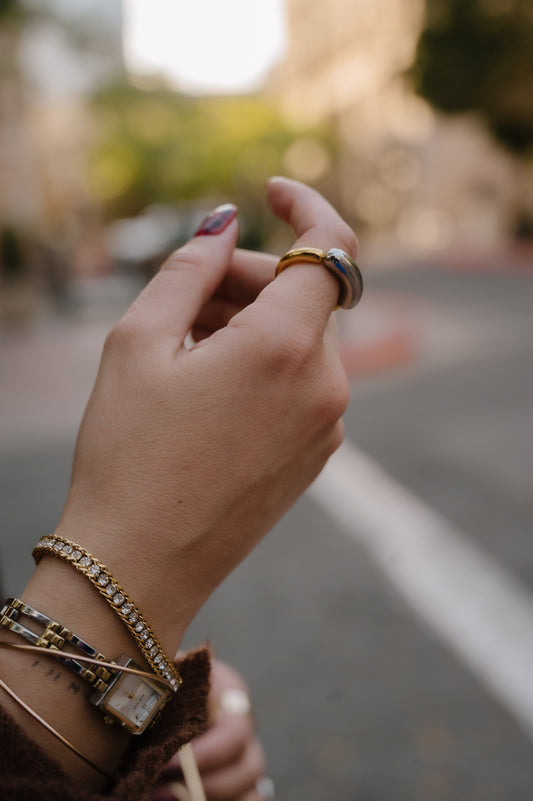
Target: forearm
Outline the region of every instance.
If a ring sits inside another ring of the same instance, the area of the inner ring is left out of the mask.
[[[89,703],[87,696],[92,688],[43,648],[42,654],[2,648],[0,652],[0,668],[3,681],[35,711],[106,773],[112,774],[132,736],[117,725],[105,725],[103,714]],[[77,574],[71,566],[48,558],[43,560],[37,568],[22,597],[24,601],[78,634],[83,639],[112,660],[125,653],[135,658],[136,662],[143,664],[143,658],[123,624],[84,577]],[[56,760],[75,781],[100,787],[105,780],[63,744],[2,691],[2,704],[28,735],[35,739],[52,758]],[[20,637],[2,629],[0,634],[1,638],[19,645],[25,643]]]
[[[103,713],[88,702],[88,696],[94,689],[48,650],[35,653],[1,648],[1,675],[6,684],[43,718],[107,773],[112,773],[131,737],[120,725],[105,725]],[[63,560],[45,551],[21,599],[75,634],[110,661],[115,661],[123,654],[133,659],[140,668],[152,673],[158,666],[147,662],[139,647],[145,643],[126,627],[120,607],[112,598],[100,591],[67,560]],[[107,551],[87,526],[71,532],[63,524],[57,530],[64,538],[67,533],[102,562],[104,558],[109,571],[128,596],[127,603],[135,606],[150,628],[163,654],[171,659],[177,650],[188,621],[179,616],[182,587],[180,582],[170,579],[164,584],[164,568],[155,562],[153,551],[148,547],[140,560],[141,570],[130,570],[136,560],[122,559],[111,538]],[[98,783],[96,773],[10,699],[6,700],[11,712],[26,731],[37,738],[49,754],[60,762],[74,779]],[[41,634],[41,625],[25,616],[18,621],[37,634]],[[28,646],[21,637],[1,628],[3,638]],[[67,642],[62,650],[81,654]]]

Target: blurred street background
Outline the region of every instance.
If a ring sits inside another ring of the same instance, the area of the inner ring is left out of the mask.
[[[533,796],[533,490],[533,9],[527,0],[299,0],[186,4],[136,0],[0,0],[0,582],[5,593],[18,594],[31,572],[31,545],[56,525],[66,496],[76,431],[96,373],[104,336],[168,252],[187,239],[209,209],[230,199],[240,206],[241,244],[282,254],[292,242],[264,207],[263,184],[271,174],[286,174],[317,186],[338,208],[359,233],[366,294],[355,312],[339,315],[343,358],[352,386],[344,446],[308,493],[208,602],[187,634],[187,647],[209,639],[219,656],[235,665],[249,681],[278,799],[286,801],[530,801]]]

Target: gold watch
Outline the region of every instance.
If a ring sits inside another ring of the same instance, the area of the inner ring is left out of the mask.
[[[154,723],[172,694],[172,690],[156,680],[152,680],[147,677],[117,670],[117,675],[109,682],[106,690],[94,692],[89,699],[91,703],[104,713],[106,723],[117,723],[133,734],[141,734]],[[131,658],[123,654],[114,662],[119,666],[129,667],[142,670]]]

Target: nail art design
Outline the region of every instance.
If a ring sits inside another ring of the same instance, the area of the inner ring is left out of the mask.
[[[194,236],[216,235],[222,233],[236,217],[238,210],[235,205],[229,203],[217,207],[203,222],[196,232]]]

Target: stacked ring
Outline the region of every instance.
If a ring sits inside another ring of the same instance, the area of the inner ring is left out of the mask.
[[[291,250],[284,255],[279,261],[275,272],[276,276],[288,267],[298,263],[322,264],[333,274],[340,284],[340,289],[337,303],[338,307],[349,309],[355,307],[361,298],[363,290],[363,280],[359,269],[356,263],[345,251],[335,248],[330,249],[326,252],[315,248],[300,248]]]

